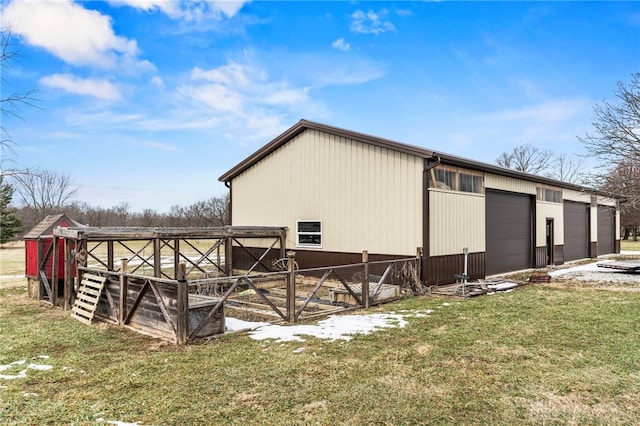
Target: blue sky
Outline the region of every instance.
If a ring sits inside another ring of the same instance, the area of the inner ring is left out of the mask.
[[[135,212],[149,207],[163,213],[175,204],[186,205],[226,193],[216,178],[302,118],[490,163],[503,152],[526,143],[561,154],[584,154],[577,137],[591,130],[594,103],[610,98],[618,81],[628,81],[632,73],[640,72],[640,2],[345,2],[264,2],[129,0],[98,2],[2,0],[2,25],[11,28],[21,59],[11,67],[3,67],[2,95],[38,88],[39,108],[20,111],[24,120],[4,120],[16,144],[14,159],[20,166],[66,170],[80,187],[76,199],[107,208],[127,202]]]

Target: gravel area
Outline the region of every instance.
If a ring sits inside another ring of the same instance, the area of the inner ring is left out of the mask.
[[[549,275],[553,278],[561,280],[564,279],[571,279],[575,280],[597,282],[618,283],[635,284],[640,288],[640,273],[629,273],[618,270],[599,267],[598,264],[602,264],[617,261],[614,259],[601,259],[594,262],[575,266],[563,267],[559,269],[549,271]],[[634,258],[640,259],[639,255]]]

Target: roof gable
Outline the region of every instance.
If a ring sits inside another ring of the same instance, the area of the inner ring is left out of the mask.
[[[62,225],[66,227],[80,227],[84,226],[63,214],[57,214],[55,215],[49,215],[23,236],[24,239],[36,239],[46,235],[52,235],[55,227]]]
[[[365,134],[302,119],[297,123],[219,177],[219,181],[227,183],[232,181],[236,177],[300,134],[307,130],[316,130],[356,141],[431,160],[440,163],[457,166],[488,173],[520,179],[542,184],[552,185],[584,192],[603,195],[614,198],[623,199],[621,195],[608,193],[583,186],[560,181],[542,176],[534,175],[504,168],[499,166],[444,153],[437,152],[427,149]]]
[[[376,146],[424,158],[430,158],[434,156],[434,152],[426,149],[373,136],[306,120],[300,120],[300,121],[228,171],[219,178],[219,181],[228,182],[232,180],[237,176],[300,134],[307,130],[316,130],[367,144]]]

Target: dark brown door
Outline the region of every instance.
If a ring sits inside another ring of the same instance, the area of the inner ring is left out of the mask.
[[[532,219],[531,198],[527,195],[487,190],[486,195],[486,248],[485,261],[486,275],[514,271],[531,267],[532,257]]]
[[[598,235],[597,249],[598,255],[614,253],[615,223],[615,209],[608,206],[598,206],[597,210],[598,214],[597,221],[598,226],[597,237]]]
[[[568,201],[564,201],[564,261],[570,261],[589,257],[589,205],[582,203]]]

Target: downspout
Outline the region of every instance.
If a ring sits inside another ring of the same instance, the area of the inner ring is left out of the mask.
[[[227,207],[228,211],[228,216],[229,226],[232,226],[232,198],[231,181],[225,181],[224,183],[225,187],[227,187],[229,191],[229,202]]]
[[[430,257],[430,252],[429,217],[429,194],[428,190],[429,186],[429,171],[437,166],[441,163],[441,157],[434,152],[430,158],[426,158],[423,171],[423,249],[423,254],[420,281],[426,284],[429,271],[427,269],[427,261]]]

